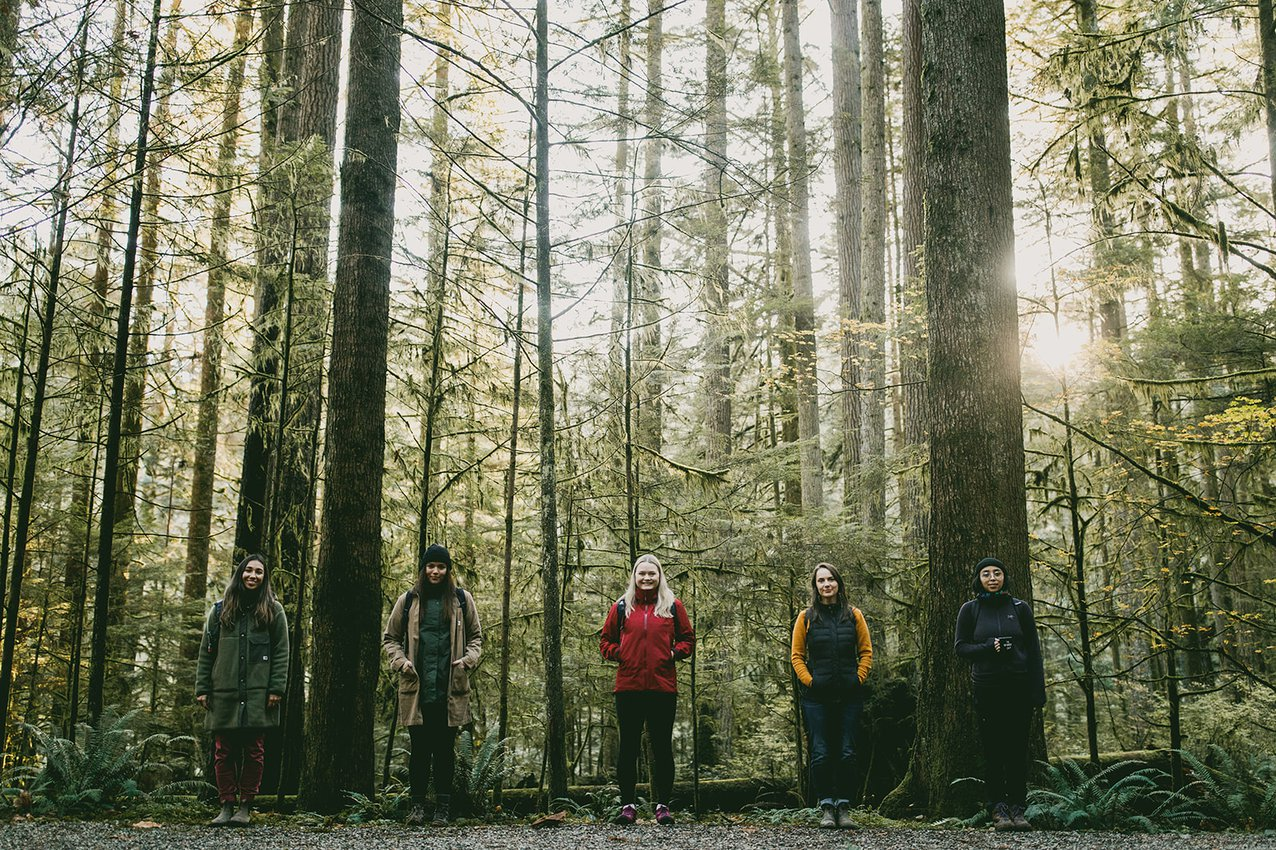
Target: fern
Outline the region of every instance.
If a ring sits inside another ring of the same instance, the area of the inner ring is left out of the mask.
[[[1220,747],[1211,745],[1208,749],[1208,763],[1187,751],[1181,751],[1181,756],[1195,776],[1194,786],[1199,799],[1201,820],[1221,827],[1238,827],[1250,829],[1276,829],[1276,757],[1250,755],[1240,760]]]
[[[156,734],[138,740],[132,727],[140,711],[117,715],[108,709],[97,727],[82,723],[83,745],[30,726],[25,727],[34,740],[43,765],[15,770],[11,776],[29,787],[34,812],[63,815],[84,814],[149,798],[161,798],[205,788],[204,782],[170,783],[148,794],[139,789],[138,777],[143,771],[159,765],[146,757],[151,746],[167,747],[173,744],[191,742],[190,738]]]
[[[507,755],[508,749],[508,740],[501,740],[489,735],[476,750],[472,733],[467,730],[460,734],[458,743],[454,787],[458,813],[485,814],[490,803],[490,792],[498,782],[507,778],[509,774]]]

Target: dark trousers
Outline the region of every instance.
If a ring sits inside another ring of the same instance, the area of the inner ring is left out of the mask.
[[[620,740],[617,771],[622,804],[636,802],[635,789],[643,728],[646,727],[652,751],[651,788],[653,802],[668,803],[672,793],[674,770],[672,734],[676,710],[676,693],[648,691],[616,692],[615,698]]]
[[[228,730],[214,733],[214,774],[220,803],[250,803],[258,793],[264,768],[264,730],[256,729]]]
[[[434,774],[434,786],[436,797],[441,800],[450,797],[452,792],[455,766],[455,742],[457,730],[448,725],[446,701],[421,705],[424,724],[408,726],[411,745],[409,764],[410,793],[413,800],[419,802],[424,801],[432,770]]]
[[[820,804],[849,802],[852,797],[856,758],[856,746],[862,702],[845,700],[825,702],[803,699],[802,705],[810,746],[810,772],[812,792]]]
[[[973,685],[974,702],[977,715],[985,766],[986,793],[990,804],[1005,802],[1011,805],[1023,805],[1026,801],[1026,783],[1028,759],[1028,739],[1032,707],[1029,700],[1028,689],[1021,680],[1001,683],[977,683]]]

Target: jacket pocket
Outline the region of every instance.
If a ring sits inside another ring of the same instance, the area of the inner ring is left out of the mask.
[[[450,685],[451,683],[451,693],[460,695],[468,693],[470,689],[469,675],[463,664],[451,667]]]
[[[250,640],[249,645],[249,663],[270,662],[270,642],[265,640]]]

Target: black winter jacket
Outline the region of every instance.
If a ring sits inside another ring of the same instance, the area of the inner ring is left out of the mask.
[[[1021,680],[1035,706],[1043,706],[1045,702],[1044,671],[1037,630],[1030,605],[1025,601],[1003,594],[975,598],[965,603],[959,611],[955,631],[955,651],[957,655],[971,662],[971,679],[976,684],[1007,684]],[[1012,648],[1008,651],[995,651],[995,638],[1011,638]]]

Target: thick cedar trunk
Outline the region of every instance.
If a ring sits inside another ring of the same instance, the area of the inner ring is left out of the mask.
[[[923,593],[920,682],[916,737],[908,776],[885,803],[890,811],[910,802],[936,813],[966,812],[975,801],[973,790],[951,785],[953,777],[968,775],[979,756],[966,664],[959,664],[952,650],[953,621],[960,605],[968,598],[973,565],[983,556],[996,555],[1005,562],[1014,595],[1030,600],[1015,283],[1012,276],[1014,243],[1004,16],[1001,4],[977,0],[925,0],[922,5],[925,115],[928,157],[925,170],[927,286],[930,340],[931,478],[932,522],[927,583]],[[997,510],[971,512],[972,493]]]
[[[663,451],[664,365],[663,361],[662,312],[662,286],[663,264],[662,249],[663,221],[662,155],[665,143],[662,128],[665,96],[662,84],[663,32],[663,0],[648,0],[646,39],[646,96],[643,111],[644,135],[643,153],[644,161],[641,195],[641,271],[635,277],[638,287],[636,294],[638,320],[636,362],[638,367],[637,420],[638,442],[657,452]]]
[[[798,0],[783,0],[785,107],[789,168],[788,175],[792,193],[789,208],[793,242],[792,265],[793,299],[791,305],[794,323],[798,426],[800,442],[802,503],[804,512],[815,516],[823,509],[823,462],[820,442],[817,369],[817,352],[809,228],[809,167],[804,110]]]
[[[848,508],[856,503],[861,455],[860,363],[857,350],[858,330],[861,308],[862,123],[861,61],[857,0],[830,0],[830,11],[832,35],[834,168],[836,188],[834,199],[838,264],[840,326],[837,333],[840,347],[843,507]]]
[[[97,568],[87,706],[91,723],[97,725],[104,707],[108,623],[111,588],[113,543],[117,515],[115,501],[117,480],[120,473],[121,437],[127,359],[130,336],[130,320],[143,202],[143,185],[146,167],[160,17],[160,0],[153,0],[148,51],[143,78],[128,226],[121,281],[111,378],[106,439],[104,449],[103,494],[98,533]]]
[[[536,195],[537,322],[539,440],[540,444],[543,617],[542,647],[544,658],[546,714],[546,757],[550,799],[563,796],[567,791],[566,719],[562,664],[561,603],[557,530],[557,477],[555,465],[555,419],[553,369],[552,292],[549,220],[550,201],[549,178],[548,0],[537,0],[536,27],[535,157]]]
[[[728,131],[727,104],[728,81],[726,49],[727,33],[725,0],[706,0],[706,59],[705,176],[705,239],[704,286],[707,317],[705,380],[706,430],[705,457],[711,462],[717,462],[731,453],[732,390],[730,360],[729,303],[729,239],[726,207],[727,135]]]
[[[209,259],[198,415],[196,426],[190,502],[190,518],[183,592],[187,613],[187,623],[182,645],[183,657],[191,661],[197,657],[202,630],[204,597],[206,593],[216,464],[221,382],[221,358],[226,281],[229,274],[228,248],[234,180],[233,173],[246,59],[244,51],[250,33],[254,11],[250,4],[242,2],[235,21],[234,57],[228,68],[214,189],[215,193],[209,241]]]
[[[885,520],[885,381],[886,193],[884,51],[881,0],[863,0],[863,200],[862,327],[859,350],[862,366],[864,389],[862,394],[860,503],[862,523],[869,529],[880,528]]]
[[[381,624],[381,509],[384,454],[388,324],[400,107],[399,92],[401,0],[370,0],[354,9],[350,52],[360,60],[351,63],[341,185],[340,230],[334,292],[325,463],[325,498],[313,609],[313,658],[300,801],[305,808],[331,812],[345,804],[345,790],[372,795],[375,775],[373,733]]]
[[[921,98],[922,36],[919,0],[904,0],[902,31],[902,110],[903,184],[900,222],[903,277],[900,296],[899,319],[899,364],[902,389],[902,426],[906,456],[900,483],[900,516],[906,557],[911,561],[922,561],[930,527],[923,464],[928,433],[927,395],[925,383],[927,375],[927,344],[924,332],[925,317],[924,282],[921,276],[921,259],[925,222],[923,185],[925,158],[925,135],[923,105]]]

